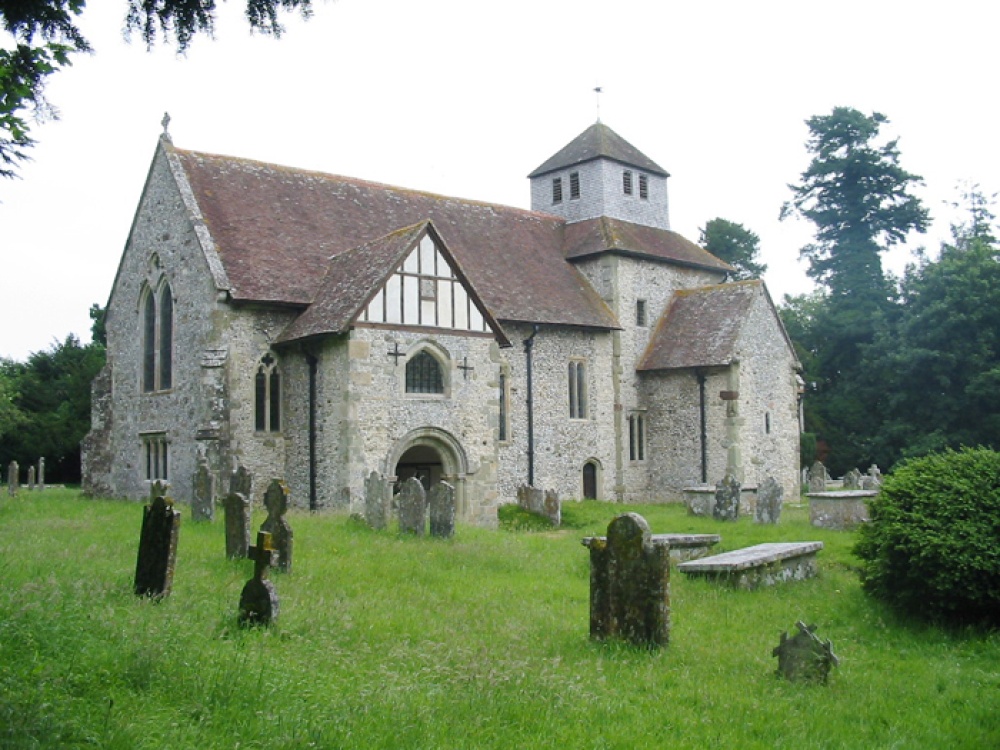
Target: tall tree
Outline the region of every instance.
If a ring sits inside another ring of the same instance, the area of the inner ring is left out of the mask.
[[[721,218],[716,218],[707,222],[700,232],[700,244],[712,254],[733,266],[735,270],[730,276],[734,281],[761,278],[767,269],[767,265],[759,262],[760,244],[759,236],[738,223]]]
[[[813,157],[799,184],[790,186],[794,197],[782,208],[782,219],[795,214],[811,221],[815,228],[815,242],[800,250],[809,263],[808,274],[824,288],[824,302],[812,319],[812,334],[816,343],[816,390],[812,397],[814,413],[823,427],[819,437],[829,444],[832,468],[839,472],[871,460],[873,423],[880,391],[867,388],[861,359],[862,349],[873,341],[877,333],[891,324],[894,313],[895,283],[884,274],[880,254],[906,239],[911,231],[925,232],[929,219],[927,211],[910,191],[921,179],[900,167],[897,140],[883,141],[879,133],[888,120],[883,114],[866,115],[852,108],[838,107],[831,114],[809,118],[807,149]]]
[[[57,112],[44,97],[44,89],[48,76],[71,64],[71,54],[93,51],[75,23],[85,9],[86,0],[0,0],[0,25],[12,38],[12,45],[0,49],[0,177],[14,177],[18,163],[28,158],[28,150],[35,143],[30,133],[32,123],[57,116]],[[185,51],[194,37],[199,34],[213,35],[215,19],[216,0],[127,0],[125,27],[128,32],[138,32],[149,48],[160,38],[175,41],[178,51]],[[279,21],[279,12],[298,9],[305,17],[311,13],[311,0],[246,0],[246,16],[253,31],[279,36],[284,31]]]

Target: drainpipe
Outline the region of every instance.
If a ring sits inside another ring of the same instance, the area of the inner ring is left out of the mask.
[[[701,462],[701,483],[706,484],[708,480],[707,467],[707,430],[706,407],[706,390],[705,392],[706,378],[705,373],[701,370],[696,370],[696,374],[699,390],[700,430]]]
[[[528,471],[528,487],[534,487],[534,435],[533,400],[533,349],[534,339],[540,329],[536,323],[530,336],[523,341],[526,358],[526,384],[527,394],[526,398],[527,416],[527,449]]]
[[[318,360],[314,355],[306,353],[306,359],[309,370],[308,440],[309,460],[309,506],[311,511],[318,511],[316,452],[317,454],[317,378]]]

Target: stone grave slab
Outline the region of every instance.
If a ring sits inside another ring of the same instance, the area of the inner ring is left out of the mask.
[[[741,589],[751,589],[790,580],[802,580],[815,576],[817,572],[816,553],[824,548],[822,541],[804,542],[766,543],[679,564],[678,569],[687,575],[705,577],[724,582]]]

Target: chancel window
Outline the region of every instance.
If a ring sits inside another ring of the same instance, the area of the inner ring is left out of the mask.
[[[173,323],[173,302],[172,293],[169,283],[164,282],[156,292],[147,286],[143,293],[141,330],[142,342],[141,384],[143,393],[170,389],[172,385]]]
[[[169,481],[169,444],[165,433],[149,433],[142,436],[142,461],[144,478],[149,481],[158,480]]]
[[[571,419],[586,419],[587,415],[586,380],[586,364],[582,361],[570,361],[568,369],[569,414]]]
[[[628,417],[629,433],[629,457],[630,461],[645,461],[645,419],[644,414],[633,414]]]
[[[422,350],[407,361],[406,368],[406,393],[439,394],[444,394],[444,383],[441,366],[438,360],[426,350]]]
[[[281,428],[281,376],[277,360],[269,353],[263,357],[255,375],[255,431],[260,432],[279,432]]]

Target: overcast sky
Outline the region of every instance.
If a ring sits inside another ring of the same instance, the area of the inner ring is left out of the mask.
[[[96,50],[53,78],[46,94],[62,116],[33,130],[39,144],[17,180],[0,181],[0,356],[23,359],[72,333],[89,342],[89,305],[106,303],[166,111],[174,144],[181,148],[233,155],[526,208],[529,202],[528,173],[598,119],[595,85],[603,87],[599,118],[670,173],[671,227],[694,241],[705,222],[717,216],[741,223],[760,235],[768,286],[775,300],[811,289],[797,252],[811,237],[809,224],[778,221],[779,209],[808,162],[805,119],[843,105],[889,116],[886,133],[899,139],[903,167],[925,178],[920,194],[935,220],[932,232],[909,243],[935,252],[957,215],[949,206],[961,181],[978,182],[987,193],[1000,190],[1000,140],[996,132],[997,33],[1000,7],[986,2],[915,3],[880,0],[824,2],[710,2],[535,0],[478,3],[461,0],[319,0],[310,22],[288,17],[282,40],[249,35],[239,2],[222,4],[215,41],[199,37],[184,58],[163,45],[151,53],[122,39],[123,0],[94,1],[82,17],[82,28]],[[886,261],[899,271],[908,257],[905,249]]]

